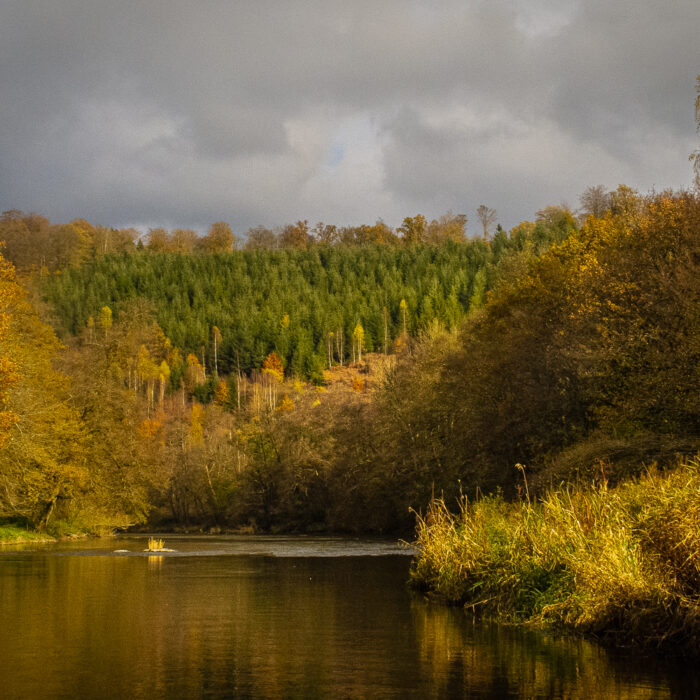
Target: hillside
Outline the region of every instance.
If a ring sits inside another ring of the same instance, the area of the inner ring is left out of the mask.
[[[362,334],[362,351],[391,351],[396,338],[405,330],[412,336],[435,319],[450,329],[476,304],[482,304],[492,268],[504,251],[517,245],[508,239],[500,252],[481,241],[437,246],[392,247],[383,246],[247,251],[191,256],[146,251],[104,256],[44,278],[42,288],[45,298],[55,311],[58,329],[73,335],[80,333],[105,305],[117,313],[124,304],[135,298],[145,298],[155,307],[157,322],[174,345],[201,358],[204,348],[206,365],[214,364],[213,327],[217,327],[221,335],[217,351],[218,371],[226,373],[238,368],[245,372],[261,366],[266,355],[275,350],[290,373],[320,381],[320,371],[331,362],[352,361],[359,323]]]

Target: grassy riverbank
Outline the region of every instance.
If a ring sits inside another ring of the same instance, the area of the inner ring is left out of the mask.
[[[451,514],[443,502],[435,499],[425,517],[419,518],[417,536],[420,554],[412,566],[412,580],[416,585],[451,602],[461,604],[502,620],[559,626],[626,644],[678,649],[695,654],[700,653],[700,459],[687,461],[665,475],[651,470],[641,478],[611,489],[605,484],[587,488],[569,486],[547,492],[541,500],[507,503],[497,496],[462,504],[461,514]]]
[[[0,524],[0,544],[16,544],[28,542],[47,542],[54,541],[55,538],[46,533],[29,530],[23,527],[13,524]]]
[[[94,536],[99,537],[112,534],[114,530],[108,526],[90,526],[78,521],[71,521],[57,520],[51,523],[47,529],[32,529],[29,525],[9,520],[0,522],[0,544],[16,544],[36,542],[53,542],[68,539],[77,539]]]

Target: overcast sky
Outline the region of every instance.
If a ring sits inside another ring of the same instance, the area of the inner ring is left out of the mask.
[[[691,185],[689,154],[699,144],[693,117],[694,83],[700,69],[700,2],[696,0],[338,0],[0,0],[0,208],[41,212],[56,223],[82,217],[98,224],[205,228],[215,220],[226,220],[240,235],[253,225],[275,226],[301,219],[341,224],[372,223],[380,217],[392,226],[419,212],[432,219],[449,210],[467,214],[471,233],[477,230],[475,209],[482,203],[494,208],[507,229],[547,205],[565,202],[575,208],[586,186],[628,184],[643,191]]]

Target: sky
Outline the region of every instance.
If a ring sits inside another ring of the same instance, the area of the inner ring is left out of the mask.
[[[499,222],[508,229],[548,205],[565,203],[575,209],[585,187],[602,184],[611,189],[623,183],[641,190],[690,187],[693,173],[687,156],[698,146],[693,110],[696,77],[700,72],[700,1],[688,0],[198,0],[0,0],[0,208],[39,212],[58,224],[80,217],[102,226],[189,227],[203,232],[213,221],[228,221],[238,235],[255,225],[273,227],[303,219],[349,226],[383,220],[393,227],[419,212],[431,220],[449,211],[468,215],[468,232],[479,232],[476,208],[482,203],[497,210]]]

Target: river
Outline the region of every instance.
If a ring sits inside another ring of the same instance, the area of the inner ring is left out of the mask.
[[[406,588],[411,553],[393,543],[322,537],[165,536],[167,546],[177,551],[153,556],[143,552],[146,536],[130,536],[25,547],[0,547],[0,697],[10,699],[83,698],[478,698],[483,697],[656,698],[700,695],[700,685],[687,665],[638,656],[630,651],[613,652],[587,641],[475,621],[463,611],[429,603]]]

